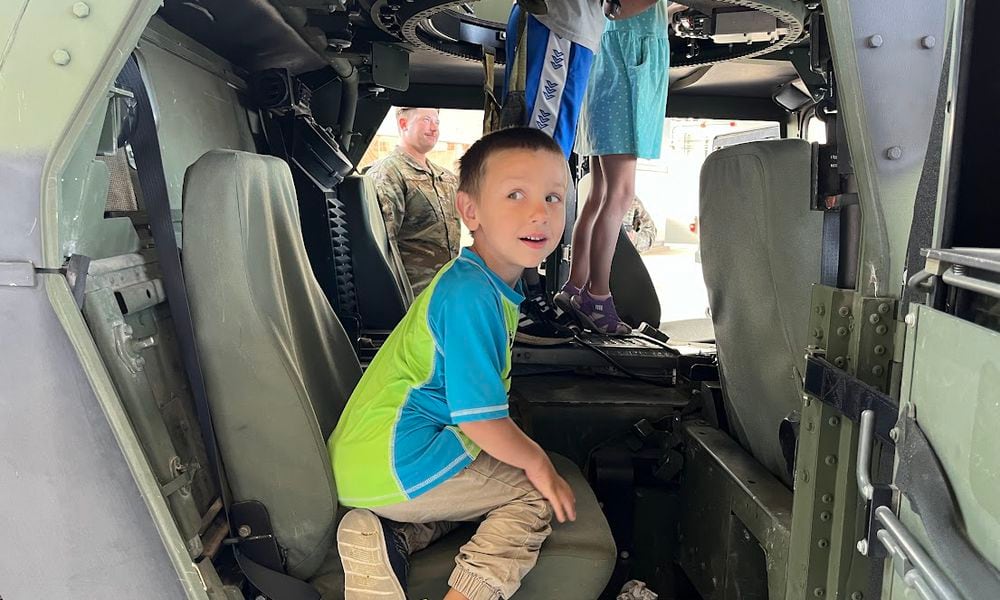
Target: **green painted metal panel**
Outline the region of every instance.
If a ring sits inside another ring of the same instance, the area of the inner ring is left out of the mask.
[[[908,340],[913,350],[902,384],[902,398],[914,406],[916,418],[938,456],[951,484],[970,539],[979,552],[996,566],[1000,566],[1000,434],[1000,334],[925,306],[920,306]]]

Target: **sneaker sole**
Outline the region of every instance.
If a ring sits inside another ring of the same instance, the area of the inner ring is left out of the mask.
[[[515,342],[519,342],[524,344],[538,346],[552,346],[565,344],[570,342],[575,338],[569,337],[554,338],[550,337],[540,337],[534,336],[520,332],[515,332]]]
[[[370,511],[363,509],[354,509],[346,514],[338,527],[337,534],[338,549],[345,573],[345,600],[406,600],[405,592],[396,577],[390,564],[383,529],[377,516]]]

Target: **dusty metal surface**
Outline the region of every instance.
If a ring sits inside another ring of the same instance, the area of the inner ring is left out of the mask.
[[[772,600],[798,597],[786,595],[786,573],[792,517],[792,493],[727,435],[702,421],[691,421],[681,427],[686,443],[686,464],[681,486],[681,504],[683,512],[680,523],[678,562],[705,600],[747,598],[768,598]]]

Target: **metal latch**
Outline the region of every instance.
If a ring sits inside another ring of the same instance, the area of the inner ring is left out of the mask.
[[[115,325],[113,331],[116,353],[132,374],[137,374],[145,369],[145,358],[141,356],[140,351],[155,345],[156,341],[153,336],[137,340],[133,338],[133,328],[128,324],[123,322]]]
[[[182,463],[180,458],[175,456],[170,462],[171,469],[177,474],[172,480],[161,486],[161,491],[164,497],[168,497],[179,491],[185,490],[190,491],[190,487],[193,482],[195,473],[200,469],[200,465],[196,461],[189,464]]]

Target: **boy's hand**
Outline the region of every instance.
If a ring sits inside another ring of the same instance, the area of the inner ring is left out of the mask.
[[[561,523],[568,521],[575,521],[576,517],[575,504],[575,497],[569,484],[560,476],[556,472],[550,460],[546,456],[544,461],[537,467],[525,469],[525,473],[529,480],[535,487],[550,503],[557,519]]]
[[[523,433],[509,417],[500,419],[466,422],[459,425],[462,431],[485,452],[500,461],[523,470],[531,483],[551,505],[558,521],[575,520],[576,516],[574,495],[568,483],[557,474],[549,458],[540,447]]]

